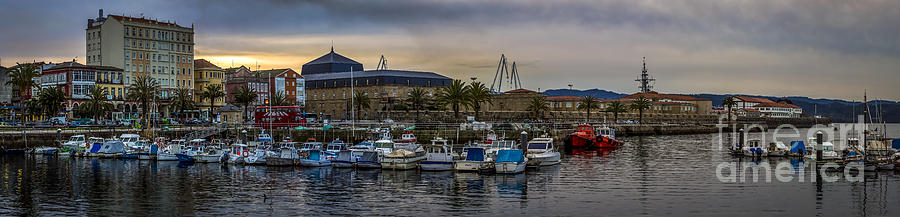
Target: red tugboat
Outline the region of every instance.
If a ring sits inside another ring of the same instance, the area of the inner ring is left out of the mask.
[[[593,126],[586,124],[581,124],[576,129],[576,131],[569,135],[568,139],[572,148],[616,148],[622,145],[623,142],[615,138],[615,130],[605,126],[595,131]]]
[[[589,148],[593,146],[596,136],[594,131],[593,126],[586,124],[582,124],[577,127],[575,132],[574,132],[567,137],[570,142],[570,146],[573,148]]]
[[[622,145],[624,143],[620,140],[617,140],[615,136],[615,129],[604,126],[597,131],[599,135],[596,136],[593,148],[616,148]]]

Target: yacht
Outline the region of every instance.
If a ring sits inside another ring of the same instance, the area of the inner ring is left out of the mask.
[[[503,150],[499,150],[494,165],[496,173],[501,174],[515,174],[524,172],[526,165],[528,160],[523,153],[522,150],[512,149],[507,149]]]
[[[545,166],[554,165],[560,163],[560,153],[555,150],[553,138],[545,137],[541,137],[533,139],[527,143],[526,157],[528,157],[527,166]]]
[[[442,171],[453,170],[453,156],[452,147],[448,146],[447,140],[439,137],[432,140],[431,145],[425,148],[426,154],[426,159],[419,163],[421,170],[426,171]]]
[[[179,139],[175,139],[177,140],[173,140],[167,144],[160,143],[162,146],[161,151],[157,155],[156,161],[176,161],[180,159],[175,155],[180,153],[186,141]]]

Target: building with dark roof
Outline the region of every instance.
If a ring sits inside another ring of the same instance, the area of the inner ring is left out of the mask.
[[[424,90],[428,97],[432,97],[438,89],[448,85],[452,82],[451,78],[432,72],[387,69],[371,70],[363,70],[363,64],[336,53],[332,49],[328,54],[304,64],[301,73],[306,82],[306,111],[316,114],[325,119],[351,119],[351,113],[351,100],[354,90],[370,99],[370,107],[358,112],[359,119],[383,119],[388,117],[394,109],[406,108],[404,101],[410,91],[417,88]]]
[[[316,74],[322,74],[336,72],[363,71],[363,65],[358,62],[334,52],[333,46],[331,52],[320,57],[303,65],[301,71],[304,76]]]

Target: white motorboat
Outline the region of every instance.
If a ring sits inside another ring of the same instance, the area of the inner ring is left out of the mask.
[[[348,150],[347,148],[347,144],[342,141],[338,139],[336,139],[330,143],[327,144],[324,152],[330,155],[337,156],[338,153],[343,150]]]
[[[90,137],[85,145],[86,145],[83,156],[88,157],[99,157],[100,153],[99,152],[105,141],[106,140],[100,137]]]
[[[561,159],[560,158],[561,156],[559,152],[555,150],[554,142],[553,138],[543,137],[535,138],[528,142],[527,146],[526,155],[527,159],[528,157],[527,166],[537,167],[535,166],[545,166],[554,165],[560,163]]]
[[[242,164],[245,162],[244,158],[249,156],[252,151],[250,149],[248,145],[240,143],[236,144],[233,144],[230,153],[228,153],[228,158],[227,163],[232,164]]]
[[[420,169],[424,171],[442,171],[453,170],[453,156],[452,147],[449,146],[446,139],[440,138],[433,139],[431,145],[425,148],[426,154],[426,159],[420,162]]]
[[[204,139],[196,139],[191,141],[192,145],[195,145],[201,147],[201,151],[196,154],[195,158],[196,162],[205,163],[218,163],[222,161],[227,151],[222,148],[223,144],[219,143],[212,143],[208,142]]]
[[[119,136],[118,140],[119,140],[125,144],[126,150],[134,148],[136,144],[140,139],[140,136],[136,134],[123,134]]]
[[[270,155],[270,153],[274,154],[274,152],[270,151],[271,147],[267,145],[260,145],[253,149],[252,148],[252,152],[248,155],[250,156],[244,158],[244,160],[246,164],[257,165],[265,165],[267,160],[266,161],[267,155]]]
[[[456,161],[454,165],[454,169],[458,171],[484,171],[493,169],[493,163],[483,147],[464,147],[463,149],[464,159]]]
[[[300,159],[294,142],[283,142],[277,150],[274,151],[275,155],[267,155],[266,160],[266,166],[295,166],[300,164]]]
[[[785,143],[778,141],[777,142],[771,143],[769,145],[767,149],[768,154],[767,155],[767,156],[776,157],[781,157],[788,156],[790,153],[790,147],[788,147]]]
[[[116,140],[112,140],[108,141],[105,141],[100,148],[98,152],[100,157],[105,158],[117,158],[122,156],[125,152],[125,145],[123,142]]]
[[[362,151],[360,156],[357,160],[356,163],[356,167],[359,168],[370,168],[372,169],[377,168],[381,168],[381,162],[382,156],[379,152],[375,151],[365,150],[367,151]]]
[[[337,157],[330,161],[333,167],[344,168],[351,168],[355,166],[357,159],[353,154],[353,150],[341,150],[337,155]]]
[[[164,146],[158,154],[156,160],[159,161],[175,161],[179,160],[176,154],[180,154],[185,143],[184,140],[179,139],[173,140],[167,144],[163,144]]]
[[[383,139],[375,141],[375,150],[381,154],[381,155],[385,155],[390,153],[393,151],[394,147],[394,143],[392,140],[388,139]]]
[[[522,150],[512,149],[506,149],[504,150],[500,150],[498,151],[496,160],[494,165],[496,173],[501,174],[515,174],[524,172],[528,160],[523,153]]]
[[[823,160],[839,160],[843,158],[835,151],[835,147],[833,143],[827,141],[823,141],[822,146],[822,150]],[[807,149],[807,153],[804,158],[812,159],[816,159],[817,147],[816,138],[811,136],[808,140],[808,144],[806,145]],[[858,145],[858,141],[853,138],[848,139],[848,149],[853,149],[854,145],[854,139]]]

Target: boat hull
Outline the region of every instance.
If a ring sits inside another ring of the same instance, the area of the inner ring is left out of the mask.
[[[269,166],[295,166],[300,164],[300,160],[299,159],[287,158],[267,158],[266,161],[266,165]]]
[[[403,157],[399,158],[389,157],[384,157],[381,163],[381,169],[388,169],[403,170],[414,169],[418,168],[418,163],[426,158],[423,156],[418,156],[416,157]]]
[[[570,142],[570,146],[573,148],[585,148],[593,146],[593,142],[591,138],[586,138],[580,135],[576,135],[572,134],[574,135],[569,135],[568,138]]]
[[[332,166],[338,168],[353,168],[354,166],[354,162],[349,161],[337,160],[332,160],[331,163]]]
[[[615,148],[619,147],[624,143],[622,142],[623,141],[617,140],[603,136],[600,136],[595,139],[593,147],[596,148]]]
[[[424,161],[420,162],[420,169],[423,171],[447,171],[452,170],[454,169],[453,164],[453,162],[441,161]]]
[[[524,172],[526,166],[526,162],[502,162],[498,163],[495,163],[495,172],[499,174],[515,174]]]
[[[305,159],[301,159],[300,161],[300,165],[304,167],[318,167],[331,166],[331,162],[329,161],[309,160]]]
[[[527,165],[532,167],[547,166],[558,164],[561,162],[560,156],[560,152],[550,152],[535,154],[528,154],[527,159],[528,157]]]
[[[174,154],[158,154],[156,158],[157,161],[177,161],[179,160],[177,156]]]
[[[191,156],[183,154],[177,154],[174,156],[176,156],[179,162],[194,162],[197,160],[193,157],[195,156]]]
[[[454,168],[456,171],[471,172],[478,172],[484,170],[488,170],[492,169],[492,162],[486,161],[458,161],[454,164]]]
[[[357,168],[370,169],[376,169],[381,168],[381,164],[380,162],[368,161],[358,161],[356,165]]]

